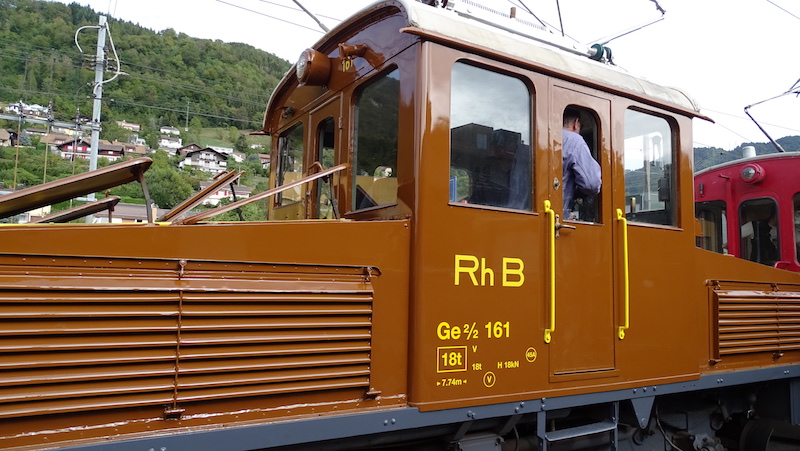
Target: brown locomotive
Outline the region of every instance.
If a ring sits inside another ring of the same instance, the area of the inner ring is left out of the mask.
[[[389,0],[372,5],[330,32],[302,57],[272,94],[263,130],[273,137],[271,190],[206,213],[192,214],[193,199],[159,220],[141,224],[33,224],[0,226],[0,447],[26,449],[347,449],[374,448],[498,450],[599,447],[641,449],[762,449],[778,436],[791,436],[800,416],[800,280],[796,274],[696,248],[692,174],[692,119],[705,117],[684,93],[636,78],[603,62],[605,50],[578,51],[514,17],[485,18],[483,11],[452,0],[443,8],[419,2]],[[602,170],[601,193],[562,201],[562,115],[569,106],[580,113],[584,136]],[[0,214],[9,214],[141,177],[150,160],[140,159],[0,199]],[[269,220],[261,222],[213,222],[213,216],[248,202],[268,202]]]

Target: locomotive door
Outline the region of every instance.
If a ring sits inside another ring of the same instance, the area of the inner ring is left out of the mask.
[[[331,101],[311,113],[309,131],[311,135],[309,142],[311,142],[310,157],[306,174],[311,175],[324,169],[328,169],[336,165],[340,157],[337,153],[340,147],[339,143],[341,135],[340,123],[338,119],[341,115],[341,102],[338,96]],[[338,175],[333,175],[319,179],[310,186],[309,207],[306,211],[306,216],[320,219],[333,219],[337,217],[339,211],[336,187],[333,182]]]
[[[557,218],[556,227],[548,232],[555,235],[555,326],[549,346],[551,373],[556,378],[614,370],[615,325],[613,296],[614,276],[612,261],[613,218],[611,205],[610,120],[610,100],[565,87],[553,85],[550,106],[550,141],[554,146],[551,180],[554,180],[549,198]],[[562,174],[563,114],[568,110],[579,114],[580,132],[601,169],[602,185],[597,196],[577,192],[569,206],[573,213],[564,211],[563,195],[564,191]]]

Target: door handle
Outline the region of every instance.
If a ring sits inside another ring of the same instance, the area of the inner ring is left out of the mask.
[[[560,238],[560,229],[564,228],[567,229],[576,229],[576,227],[571,225],[564,224],[560,222],[560,217],[557,213],[555,216],[554,225],[553,225],[555,233],[555,238]]]

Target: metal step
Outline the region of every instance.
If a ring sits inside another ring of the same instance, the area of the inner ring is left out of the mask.
[[[560,430],[545,432],[545,439],[549,442],[553,442],[570,439],[612,431],[617,427],[616,422],[608,420]]]

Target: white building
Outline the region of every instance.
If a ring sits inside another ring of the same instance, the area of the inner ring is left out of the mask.
[[[232,188],[231,185],[225,185],[220,187],[217,191],[206,198],[203,203],[209,205],[217,206],[222,199],[229,199],[230,201],[234,201],[234,192],[237,200],[250,197],[252,191],[251,187],[240,185],[234,185]],[[201,181],[200,184],[201,190],[205,189],[213,183],[213,181]]]
[[[183,168],[187,166],[191,166],[214,175],[218,174],[227,170],[227,164],[228,156],[221,153],[213,149],[207,148],[185,152],[185,158],[179,162],[179,167]]]

